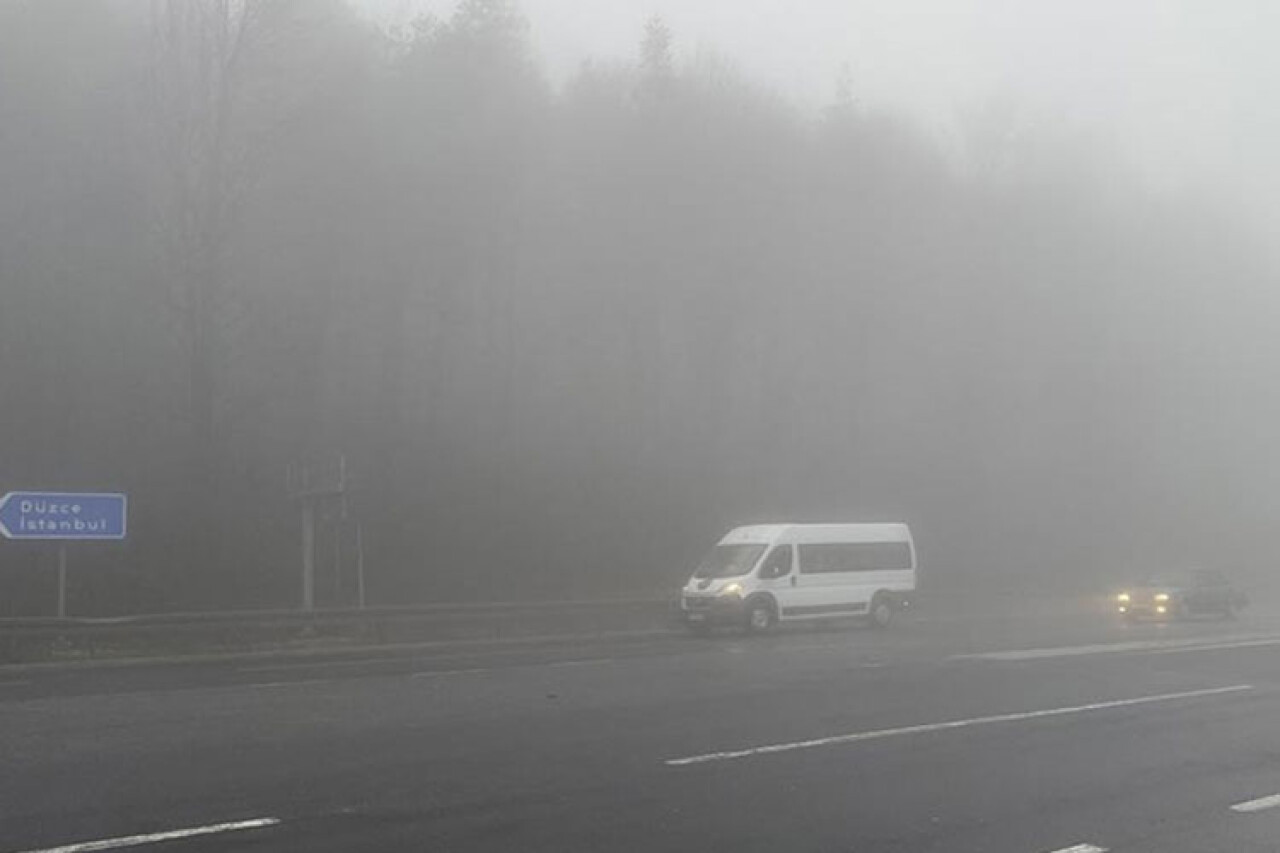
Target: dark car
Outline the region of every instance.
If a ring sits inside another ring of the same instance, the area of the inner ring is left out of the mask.
[[[1233,586],[1220,571],[1198,570],[1184,573],[1155,577],[1118,594],[1116,601],[1118,612],[1130,619],[1176,619],[1199,615],[1210,615],[1233,619],[1237,612],[1247,604],[1247,596]]]

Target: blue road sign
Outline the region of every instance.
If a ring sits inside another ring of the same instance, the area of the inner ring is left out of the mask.
[[[9,539],[30,540],[120,540],[125,538],[127,530],[127,497],[123,494],[12,492],[0,499],[0,534]]]

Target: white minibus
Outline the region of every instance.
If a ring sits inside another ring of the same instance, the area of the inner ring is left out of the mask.
[[[681,611],[687,626],[700,633],[716,625],[737,625],[751,632],[767,632],[779,623],[859,616],[879,627],[887,627],[895,612],[907,606],[916,588],[917,569],[914,545],[909,527],[901,523],[870,523],[862,524],[776,524],[741,527],[730,532],[707,555],[682,590]]]

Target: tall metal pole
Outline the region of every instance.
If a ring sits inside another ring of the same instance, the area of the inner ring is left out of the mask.
[[[363,522],[356,522],[356,548],[357,592],[359,609],[364,609],[366,605],[365,586],[363,531]]]
[[[335,513],[334,532],[334,545],[333,606],[339,606],[343,598],[342,558],[343,526],[347,518],[346,495],[346,460],[345,455],[340,455],[339,460],[338,485],[337,483],[339,506]]]
[[[67,597],[67,547],[65,542],[60,542],[58,550],[57,615],[58,619],[65,619],[67,615],[66,601]]]
[[[342,531],[343,521],[340,514],[334,520],[334,558],[333,593],[334,597],[332,606],[338,606],[342,600]]]
[[[315,538],[315,510],[314,499],[309,497],[303,500],[302,515],[302,607],[305,611],[314,611]]]

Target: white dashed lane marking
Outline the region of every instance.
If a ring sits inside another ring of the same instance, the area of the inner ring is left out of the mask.
[[[1232,805],[1230,810],[1240,813],[1251,813],[1258,812],[1280,807],[1280,795],[1273,795],[1257,799]]]
[[[200,837],[272,827],[281,824],[280,819],[268,817],[229,823],[224,823],[146,834],[81,842],[56,847],[25,851],[23,853],[86,853],[129,848]]]
[[[676,767],[731,760],[792,751],[850,744],[860,742],[998,724],[1066,716],[1113,709],[1141,706],[1173,701],[1222,695],[1252,690],[1253,685],[1237,685],[1228,687],[1174,693],[1042,710],[1004,714],[953,721],[839,735],[810,740],[775,744],[669,759],[664,762],[667,766]]]

